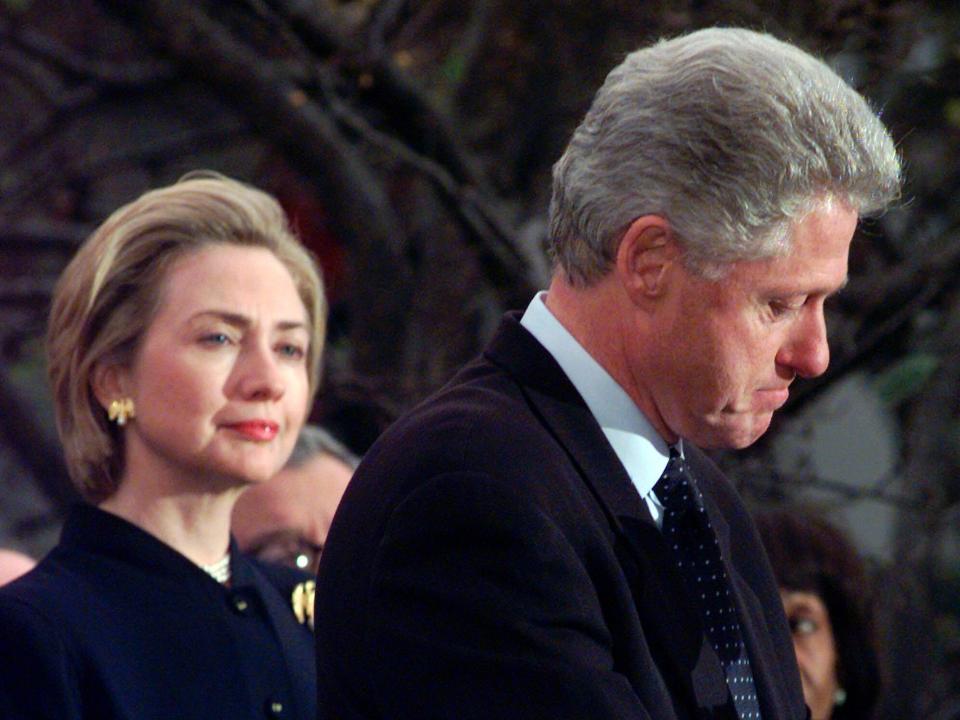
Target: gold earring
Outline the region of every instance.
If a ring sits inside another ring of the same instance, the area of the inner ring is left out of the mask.
[[[116,421],[118,425],[122,427],[126,424],[127,420],[135,417],[135,410],[132,398],[125,398],[112,400],[108,409],[108,417],[110,421]]]

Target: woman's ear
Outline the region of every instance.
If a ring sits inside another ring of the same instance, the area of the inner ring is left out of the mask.
[[[127,397],[129,392],[127,374],[126,370],[117,364],[113,363],[98,362],[94,367],[91,376],[91,386],[97,401],[106,411],[112,402]]]
[[[658,215],[645,215],[634,220],[626,230],[619,245],[616,258],[616,272],[628,294],[635,303],[654,299],[664,294],[669,280],[669,269],[676,262],[680,251],[670,224],[666,219]]]

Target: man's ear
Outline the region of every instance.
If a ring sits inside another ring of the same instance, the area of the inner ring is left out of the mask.
[[[656,298],[664,293],[668,277],[668,270],[676,261],[680,254],[675,235],[668,221],[660,215],[644,215],[634,220],[629,226],[622,237],[616,256],[616,270],[621,282],[631,299],[636,303]]]
[[[93,392],[99,403],[106,411],[109,407],[111,402],[128,396],[129,392],[127,374],[124,368],[117,364],[113,363],[98,362],[94,367],[91,376],[91,385]]]

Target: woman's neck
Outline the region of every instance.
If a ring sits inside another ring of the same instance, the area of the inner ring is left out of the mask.
[[[119,516],[136,525],[179,552],[197,565],[209,565],[221,559],[228,550],[231,511],[241,489],[231,488],[217,493],[170,489],[144,478],[127,477],[122,480],[116,493],[100,504],[100,508]]]

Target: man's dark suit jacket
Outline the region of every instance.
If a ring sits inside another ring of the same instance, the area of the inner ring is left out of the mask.
[[[512,315],[507,317],[483,357],[464,368],[448,386],[395,424],[375,443],[353,478],[334,521],[321,562],[316,609],[320,718],[447,718],[451,720],[513,718],[657,719],[733,717],[721,668],[704,635],[700,617],[668,555],[668,550],[644,503],[589,410],[557,363]],[[765,720],[801,720],[807,717],[791,640],[772,573],[751,521],[734,490],[702,453],[685,443],[685,453],[697,477],[728,566]]]

